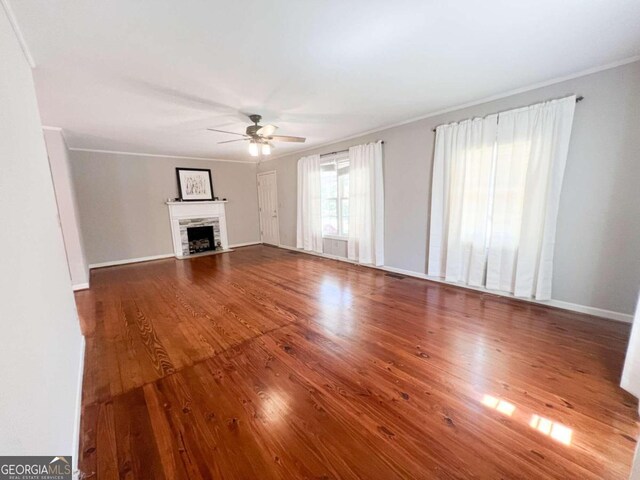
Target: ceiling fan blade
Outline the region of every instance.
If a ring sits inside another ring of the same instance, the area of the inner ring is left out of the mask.
[[[218,143],[218,144],[222,144],[235,142],[240,141],[244,141],[249,140],[246,138],[242,138],[240,139],[236,139],[230,140],[219,142]]]
[[[212,128],[207,128],[207,130],[217,132],[229,134],[238,135],[245,137],[247,135],[234,132],[225,131]]]
[[[265,136],[269,137],[273,135],[278,128],[277,126],[273,125],[266,125],[262,127],[256,132],[258,135]]]
[[[277,136],[270,136],[269,139],[270,141],[291,142],[304,143],[307,139],[303,137],[287,136],[279,136],[275,135]]]

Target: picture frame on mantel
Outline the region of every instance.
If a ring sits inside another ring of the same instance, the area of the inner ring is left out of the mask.
[[[210,201],[214,199],[211,172],[209,169],[203,169],[176,167],[176,173],[178,184],[179,197],[180,201]]]

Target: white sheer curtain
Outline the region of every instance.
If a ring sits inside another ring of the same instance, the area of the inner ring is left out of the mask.
[[[382,142],[373,143],[349,148],[349,221],[348,244],[348,258],[363,264],[369,264],[380,266],[384,264],[384,200],[382,154]]]
[[[551,299],[552,272],[557,216],[575,106],[575,95],[563,99],[546,102],[500,114],[498,126],[494,202],[487,267],[487,288],[510,292],[519,297],[533,297],[540,300]]]
[[[534,297],[541,300],[550,299],[556,224],[562,181],[564,172],[575,105],[575,96],[560,99],[477,119],[437,128],[433,178],[428,274],[442,277],[446,280],[508,292],[520,297]]]
[[[495,142],[497,128],[497,114],[483,119],[475,119],[438,127],[436,137],[433,176],[428,271],[429,275],[443,277],[448,281],[461,282],[475,286],[483,286],[486,262],[490,208],[490,194]]]
[[[320,155],[312,155],[298,159],[297,209],[297,248],[318,253],[322,253],[323,249],[322,228],[321,197],[321,182],[320,159]]]

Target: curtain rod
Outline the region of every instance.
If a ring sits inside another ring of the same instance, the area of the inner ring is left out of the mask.
[[[322,154],[319,156],[322,157],[328,156],[340,153],[345,153],[349,151],[350,150],[346,149],[344,150],[336,151],[328,153]],[[380,141],[381,144],[384,144],[384,141]]]
[[[585,97],[581,95],[576,97],[576,103],[577,103],[583,100],[584,98]],[[432,132],[436,132],[437,127],[432,129]],[[449,122],[452,123],[457,123],[455,122]]]

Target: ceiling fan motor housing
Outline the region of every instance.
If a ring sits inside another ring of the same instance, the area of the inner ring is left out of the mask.
[[[251,125],[246,128],[246,134],[253,137],[257,136],[257,131],[262,127],[258,125]]]

